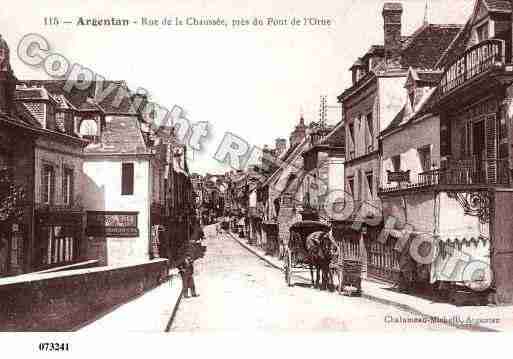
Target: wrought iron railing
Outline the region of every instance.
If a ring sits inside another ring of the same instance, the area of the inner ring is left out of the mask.
[[[455,185],[459,184],[468,185],[474,184],[495,185],[510,185],[510,172],[507,160],[485,160],[481,161],[469,160],[460,160],[452,163],[446,168],[436,169],[418,174],[418,184],[423,185],[431,185],[440,184]]]
[[[418,174],[416,180],[410,183],[399,184],[380,188],[380,191],[384,193],[406,189],[438,185],[496,185],[509,186],[512,184],[508,161],[506,160],[484,160],[467,159],[463,160],[457,160],[449,162],[445,167],[426,171]]]

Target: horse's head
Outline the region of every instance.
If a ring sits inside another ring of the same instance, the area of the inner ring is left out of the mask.
[[[319,241],[319,247],[322,252],[322,254],[324,258],[329,260],[332,258],[333,254],[333,244],[334,242],[330,231],[326,231],[320,236]]]

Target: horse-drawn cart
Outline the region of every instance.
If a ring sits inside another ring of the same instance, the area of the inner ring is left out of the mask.
[[[311,276],[313,285],[319,284],[319,272],[322,267],[326,268],[327,274],[331,277],[330,269],[332,264],[331,262],[337,255],[333,256],[333,247],[337,244],[329,238],[330,225],[316,221],[301,221],[293,224],[289,230],[290,234],[288,240],[284,241],[284,268],[285,280],[288,285],[292,285],[292,275],[294,269],[310,269]],[[317,279],[315,284],[313,278],[313,268],[315,267],[317,271]]]

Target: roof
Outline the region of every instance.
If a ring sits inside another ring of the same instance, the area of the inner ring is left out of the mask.
[[[15,110],[17,115],[16,117],[23,121],[25,123],[31,126],[35,127],[42,128],[42,127],[39,121],[37,121],[27,107],[22,102],[18,102],[13,106],[15,106]]]
[[[42,87],[17,87],[15,91],[15,99],[21,101],[25,100],[26,101],[35,100],[52,101],[58,103],[46,89]]]
[[[93,81],[89,86],[85,87],[83,83],[78,81],[72,86],[70,91],[66,91],[67,80],[23,80],[22,83],[28,86],[42,86],[53,95],[64,95],[71,103],[75,108],[79,109],[83,107],[85,102],[89,99],[93,99],[105,112],[115,114],[137,114],[130,98],[130,91],[124,81]],[[86,109],[90,106],[86,104]]]
[[[442,54],[449,46],[453,40],[463,27],[462,25],[446,24],[427,24],[418,29],[412,36],[403,46],[401,65],[406,68],[407,67],[430,69],[434,68]]]
[[[508,12],[512,12],[512,5],[510,1],[508,0],[483,0],[484,4],[485,4],[489,11]]]
[[[388,74],[392,71],[404,70],[410,67],[418,69],[435,69],[437,64],[444,53],[450,47],[454,40],[461,32],[464,25],[454,24],[425,24],[420,27],[410,36],[402,37],[401,68],[389,69],[383,59],[357,83],[345,90],[342,94],[338,96],[339,102],[344,97],[350,94],[377,74]],[[378,45],[374,45],[372,48],[379,49]]]
[[[102,132],[100,143],[89,144],[84,151],[87,154],[138,154],[147,153],[146,146],[140,130],[137,118],[130,116],[111,116],[106,120],[105,127]]]
[[[467,49],[467,45],[472,35],[473,17],[472,15],[463,27],[462,27],[457,35],[436,64],[436,68],[444,68],[456,61]],[[513,7],[510,1],[502,0],[482,0],[489,12],[505,12],[510,13],[513,9]],[[479,4],[477,1],[476,6]]]
[[[433,111],[433,108],[436,102],[438,89],[437,87],[433,87],[423,98],[422,101],[419,105],[419,109],[409,116],[407,116],[406,109],[406,105],[401,109],[391,122],[388,127],[381,132],[381,135],[385,135],[398,128],[402,126],[412,122],[417,119]]]

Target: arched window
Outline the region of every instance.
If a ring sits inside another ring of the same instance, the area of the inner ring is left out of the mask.
[[[79,130],[79,134],[87,138],[93,138],[98,136],[98,127],[96,121],[93,119],[84,119],[80,124]]]

